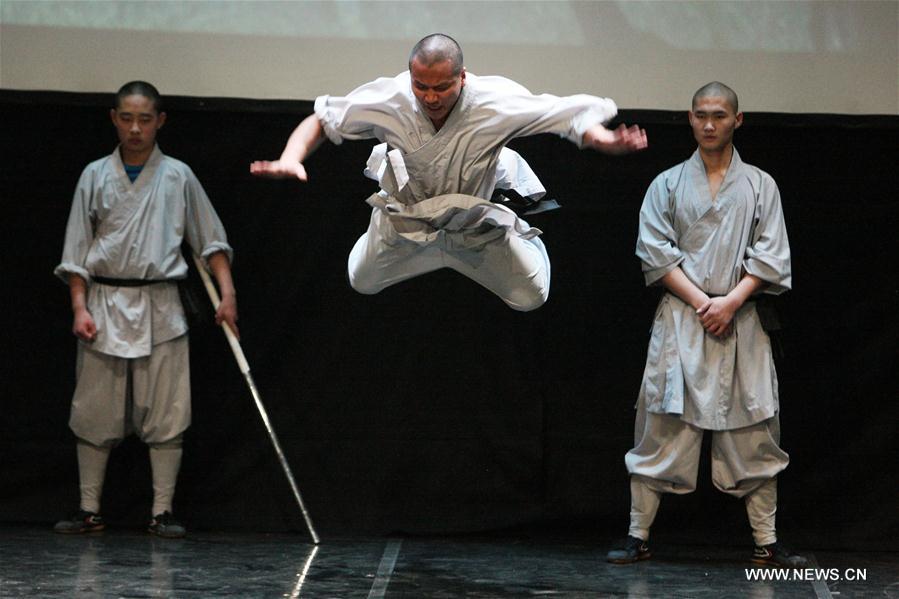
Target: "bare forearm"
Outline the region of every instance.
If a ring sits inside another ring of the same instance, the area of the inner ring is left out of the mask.
[[[70,294],[72,311],[75,312],[86,309],[86,291],[87,285],[84,279],[75,274],[69,274],[68,279]]]
[[[674,294],[698,311],[709,299],[708,295],[689,280],[680,267],[677,267],[666,274],[660,281],[667,290]]]
[[[279,179],[294,178],[304,182],[308,180],[308,175],[302,163],[320,144],[324,137],[323,129],[316,115],[312,114],[302,121],[291,134],[279,159],[275,161],[258,160],[250,163],[250,173],[256,176]]]
[[[233,283],[230,265],[227,254],[223,252],[216,252],[208,257],[207,261],[217,281],[221,295],[221,301],[216,311],[215,320],[218,325],[226,324],[239,339],[240,334],[237,325],[238,314],[235,288]]]
[[[588,147],[596,149],[603,135],[607,135],[608,131],[603,125],[597,124],[584,132],[582,139],[582,146]]]
[[[728,298],[735,302],[737,307],[742,306],[749,297],[766,286],[765,282],[759,278],[753,275],[746,273],[734,289],[727,294]]]
[[[317,116],[314,114],[306,118],[298,125],[289,138],[287,143],[280,157],[280,161],[286,163],[293,163],[302,162],[310,155],[311,155],[320,144],[323,138],[323,130]]]
[[[230,264],[227,255],[223,252],[216,252],[208,257],[208,263],[216,279],[222,297],[228,296],[235,297],[236,293],[232,278]]]
[[[97,327],[86,305],[86,294],[87,284],[85,280],[76,274],[69,274],[68,280],[69,284],[72,309],[74,317],[73,320],[72,332],[80,339],[89,343],[95,340],[97,333]]]

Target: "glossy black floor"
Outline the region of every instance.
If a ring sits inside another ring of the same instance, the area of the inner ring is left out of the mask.
[[[624,567],[604,563],[607,542],[524,534],[441,538],[408,537],[323,539],[317,547],[300,535],[269,535],[194,533],[182,540],[162,540],[137,531],[110,530],[86,536],[62,536],[42,527],[0,527],[0,597],[20,598],[45,597],[201,597],[418,598],[619,597],[700,598],[899,597],[899,561],[896,554],[874,552],[858,553],[817,552],[809,555],[818,571],[790,574],[806,580],[751,581],[745,549],[682,545],[658,546],[651,560]]]

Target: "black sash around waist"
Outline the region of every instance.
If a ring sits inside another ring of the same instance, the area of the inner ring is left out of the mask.
[[[140,287],[163,283],[176,283],[178,287],[179,297],[190,327],[212,321],[209,304],[204,304],[199,298],[198,294],[189,283],[188,278],[174,279],[123,279],[98,276],[91,276],[93,281],[102,285],[124,287]]]
[[[518,192],[513,189],[495,189],[490,201],[507,207],[514,211],[519,217],[528,216],[561,208],[561,207],[555,199],[549,199],[545,198],[537,200],[527,197],[521,196]]]
[[[99,276],[91,276],[92,281],[103,285],[123,287],[138,287],[161,283],[177,283],[179,279],[159,279],[155,280],[147,279],[122,279]]]

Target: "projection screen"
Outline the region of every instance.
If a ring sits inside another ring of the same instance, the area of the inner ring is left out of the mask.
[[[897,1],[808,1],[551,1],[458,2],[282,1],[39,1],[3,0],[0,13],[0,87],[21,90],[112,91],[124,81],[139,78],[155,82],[164,94],[271,99],[311,99],[323,93],[342,94],[377,76],[391,76],[404,69],[410,47],[422,36],[437,31],[453,35],[464,46],[467,69],[477,74],[505,74],[537,92],[564,94],[583,92],[612,97],[624,108],[683,109],[699,84],[720,79],[737,89],[747,110],[863,114],[899,113]]]

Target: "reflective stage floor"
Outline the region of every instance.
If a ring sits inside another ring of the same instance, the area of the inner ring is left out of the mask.
[[[300,535],[193,533],[183,540],[162,540],[137,531],[109,530],[89,536],[63,536],[39,527],[0,526],[0,597],[21,598],[159,597],[456,598],[596,597],[707,598],[812,598],[899,597],[899,555],[872,551],[864,553],[806,552],[813,560],[814,570],[791,573],[793,580],[749,580],[760,574],[747,559],[748,548],[664,544],[654,547],[654,558],[634,565],[616,566],[604,562],[608,542],[526,534],[452,537],[326,538],[316,547]]]

